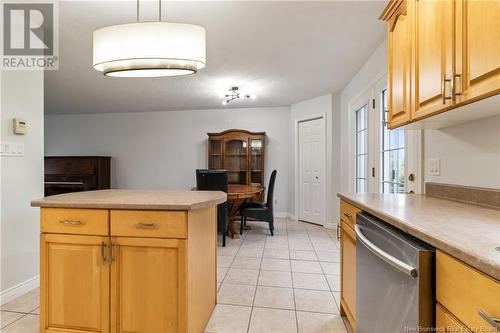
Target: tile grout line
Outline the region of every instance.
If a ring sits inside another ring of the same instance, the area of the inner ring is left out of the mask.
[[[324,268],[323,269],[323,265],[321,265],[321,261],[318,261],[320,265],[320,267],[323,273],[323,275],[329,290],[330,290],[331,298],[332,296],[335,306],[336,306],[340,317],[340,309],[333,293],[332,286],[330,286],[330,284],[326,276],[327,275]],[[313,244],[313,250],[316,256],[319,258],[317,254],[316,249]],[[312,242],[309,231],[306,229],[307,230],[308,238],[309,238],[311,243],[313,243]],[[329,237],[330,238],[331,238],[330,234]]]
[[[264,254],[265,246],[265,245],[267,241],[267,232],[265,237],[263,251],[262,249],[261,259],[257,276],[257,279],[253,298],[252,303],[250,314],[247,329],[247,333],[249,333],[249,331],[252,319],[253,311],[255,303],[255,301],[258,285],[258,281],[259,281],[262,264]]]
[[[292,286],[293,299],[294,305],[294,311],[296,327],[296,332],[298,332],[298,323],[297,308],[295,296],[295,289],[294,285],[293,274],[291,264],[291,254],[290,256],[290,267],[291,273],[290,271],[291,276]],[[288,251],[290,255],[290,246],[288,234],[288,219],[286,222],[286,231],[288,243]]]
[[[24,315],[19,318],[8,324],[4,327],[1,327],[0,330],[3,331],[3,330],[8,328],[10,326],[24,318],[29,314],[27,313],[16,312],[14,313],[19,313]],[[5,311],[3,312],[7,312],[9,311]]]

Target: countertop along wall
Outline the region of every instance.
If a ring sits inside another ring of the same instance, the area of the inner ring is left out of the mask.
[[[289,184],[291,168],[289,168],[290,154],[289,126],[290,107],[277,107],[275,108],[257,108],[126,113],[63,115],[45,115],[45,144],[47,156],[62,155],[107,155],[112,157],[111,169],[112,177],[112,188],[187,190],[195,186],[195,168],[207,168],[207,132],[217,132],[232,128],[266,132],[267,136],[265,167],[266,187],[272,170],[277,169],[275,196],[275,211],[278,216],[289,215],[289,192],[293,190],[293,184]]]

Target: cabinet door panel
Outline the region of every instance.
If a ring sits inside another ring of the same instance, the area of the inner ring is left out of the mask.
[[[184,332],[186,327],[185,312],[186,301],[185,288],[186,267],[185,262],[185,240],[116,237],[112,238],[114,257],[111,274],[111,332]]]
[[[354,232],[345,222],[341,220],[341,275],[341,302],[352,326],[355,328],[356,300],[356,241]]]
[[[500,92],[500,1],[461,0],[456,1],[456,41],[457,45],[456,52],[456,91],[462,94],[457,96],[457,103],[470,102],[496,94]]]
[[[429,0],[417,0],[415,3],[416,33],[415,47],[416,51],[415,64],[415,79],[414,92],[415,104],[412,116],[412,120],[418,119],[447,109],[452,106],[451,91],[451,80],[453,72],[453,0],[447,0],[437,1]],[[451,97],[447,99],[443,101],[443,97]]]
[[[411,109],[411,70],[412,48],[412,5],[406,2],[403,2],[392,20],[388,25],[388,77],[389,97],[388,101],[389,117],[389,126],[393,128],[409,122]]]
[[[54,330],[61,332],[71,331],[76,332],[109,332],[109,263],[103,259],[107,249],[102,247],[108,243],[108,237],[43,234],[41,238],[41,307],[40,324],[42,333]]]

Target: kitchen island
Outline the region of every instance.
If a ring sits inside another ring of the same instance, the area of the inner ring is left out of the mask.
[[[56,195],[33,201],[32,206],[41,207],[40,272],[41,277],[40,332],[71,332],[75,333],[98,332],[203,332],[216,303],[216,205],[227,200],[224,192],[103,190]]]

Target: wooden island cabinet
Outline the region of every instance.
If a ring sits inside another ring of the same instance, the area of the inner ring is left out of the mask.
[[[227,200],[224,192],[161,192],[108,190],[57,195],[34,201],[32,205],[41,207],[41,283],[40,332],[56,333],[119,332],[139,332],[146,333],[169,332],[203,332],[215,305],[216,295],[216,205]]]

